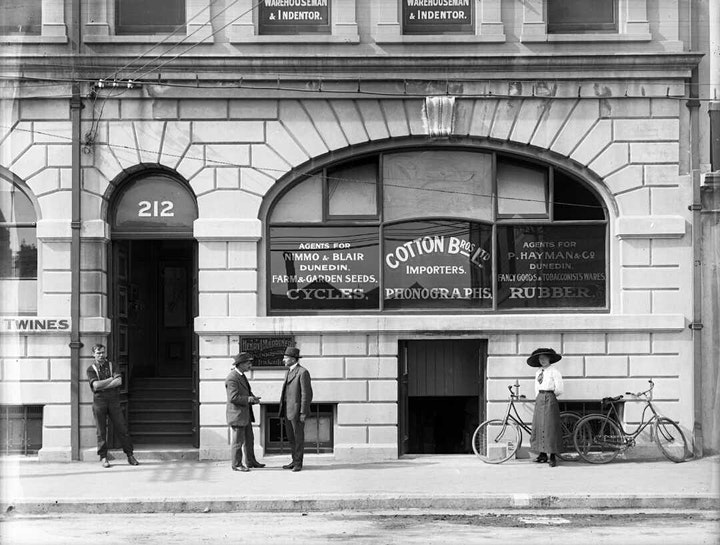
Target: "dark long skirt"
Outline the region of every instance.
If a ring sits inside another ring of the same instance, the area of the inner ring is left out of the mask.
[[[555,453],[562,453],[562,433],[559,406],[554,392],[541,392],[537,395],[533,417],[530,450],[534,452]]]

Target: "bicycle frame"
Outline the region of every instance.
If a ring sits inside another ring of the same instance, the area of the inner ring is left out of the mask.
[[[634,446],[636,438],[649,426],[657,419],[661,417],[652,404],[652,391],[654,387],[654,383],[650,380],[651,386],[647,391],[636,393],[626,392],[626,395],[630,395],[636,398],[643,396],[644,405],[640,424],[632,431],[627,431],[624,426],[616,407],[617,400],[609,399],[606,403],[610,406],[604,416],[608,419],[616,423],[622,434],[623,438],[623,450]],[[647,421],[645,419],[648,407],[653,414]],[[614,420],[612,417],[613,413],[615,416]]]
[[[516,399],[525,399],[526,396],[513,393],[512,386],[508,386],[510,393],[510,398],[505,415],[502,420],[503,424],[497,437],[499,437],[503,435],[509,421],[511,420],[522,428],[522,430],[529,434],[531,433],[531,428],[523,421],[514,404]]]

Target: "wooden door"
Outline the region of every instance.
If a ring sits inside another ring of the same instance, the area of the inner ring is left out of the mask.
[[[110,270],[112,330],[108,358],[122,375],[122,385],[120,391],[121,408],[126,422],[128,422],[128,393],[131,370],[130,368],[129,345],[130,277],[129,272],[131,267],[129,241],[115,241],[112,246],[111,272]],[[112,449],[121,446],[120,440],[116,437],[111,422],[109,428],[109,443]]]

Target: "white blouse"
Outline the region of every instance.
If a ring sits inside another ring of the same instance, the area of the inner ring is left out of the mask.
[[[561,373],[553,366],[544,369],[540,368],[536,371],[535,378],[535,395],[537,396],[541,390],[553,390],[556,396],[560,396],[563,391],[563,381]],[[542,382],[537,381],[542,371],[543,373],[543,377]]]

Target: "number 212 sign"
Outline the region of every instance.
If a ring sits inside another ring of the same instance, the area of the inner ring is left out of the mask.
[[[155,200],[153,201],[140,201],[138,204],[138,217],[174,217],[173,207],[174,209],[174,203],[168,200],[160,201]]]

